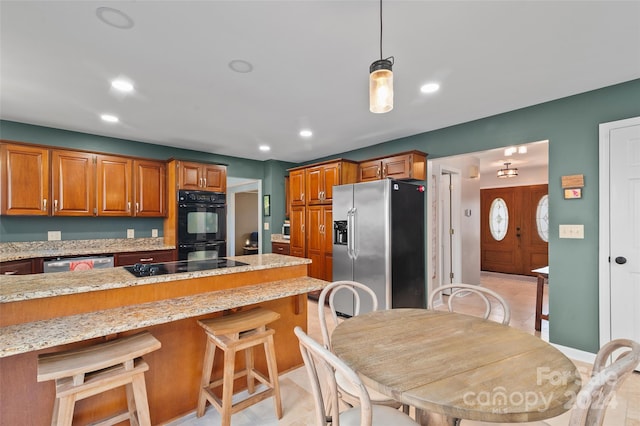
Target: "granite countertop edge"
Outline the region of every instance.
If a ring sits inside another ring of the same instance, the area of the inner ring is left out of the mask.
[[[322,290],[329,282],[309,277],[301,277],[264,283],[170,299],[57,318],[13,325],[0,328],[0,333],[3,337],[0,343],[0,358],[30,352],[121,332],[134,330],[184,319],[190,318],[263,302],[307,293],[311,291]]]
[[[246,263],[248,265],[225,268],[145,277],[135,277],[123,267],[70,272],[62,272],[46,274],[18,275],[3,276],[3,281],[0,287],[0,304],[35,299],[67,295],[145,285],[212,276],[246,272],[292,266],[311,264],[311,259],[274,254],[259,254],[254,255],[227,257],[231,259]]]

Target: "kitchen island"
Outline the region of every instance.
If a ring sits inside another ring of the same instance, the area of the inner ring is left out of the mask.
[[[37,355],[78,347],[146,330],[162,342],[162,348],[144,357],[150,365],[146,378],[152,421],[155,425],[171,420],[195,409],[206,338],[195,320],[221,315],[225,312],[259,305],[280,313],[282,317],[274,323],[278,370],[284,372],[302,364],[293,328],[298,325],[306,329],[307,318],[306,293],[324,288],[327,282],[307,277],[308,259],[271,254],[229,257],[247,265],[158,276],[136,277],[123,268],[50,274],[4,277],[0,286],[0,408],[0,424],[49,424],[54,396],[54,383],[36,383]],[[76,420],[84,424],[124,405],[124,392],[115,391],[78,402],[76,406]],[[265,368],[263,357],[258,351],[256,363],[259,369]]]

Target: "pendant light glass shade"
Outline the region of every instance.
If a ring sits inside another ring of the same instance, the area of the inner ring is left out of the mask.
[[[506,168],[498,170],[497,175],[498,178],[506,178],[517,177],[518,175],[518,169],[516,168],[509,168],[510,163],[504,163],[506,167]]]
[[[385,113],[393,109],[393,75],[392,68],[393,62],[388,59],[381,59],[372,63],[370,67],[370,111],[373,113]]]

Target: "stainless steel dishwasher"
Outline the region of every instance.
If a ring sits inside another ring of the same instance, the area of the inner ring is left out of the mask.
[[[106,256],[71,257],[63,257],[45,260],[43,263],[43,273],[89,270],[93,269],[114,268],[114,256],[110,255]]]

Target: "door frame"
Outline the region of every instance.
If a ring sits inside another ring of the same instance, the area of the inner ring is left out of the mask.
[[[599,338],[601,346],[611,340],[611,305],[610,282],[610,234],[609,230],[610,220],[609,210],[610,204],[610,169],[609,165],[610,157],[610,131],[616,128],[640,125],[640,116],[631,118],[599,124],[599,263]]]
[[[258,239],[260,243],[258,246],[258,254],[263,253],[262,245],[263,245],[262,212],[262,180],[238,178],[227,178],[227,189],[226,193],[227,207],[227,256],[234,255],[235,251],[235,194],[241,192],[248,192],[257,191],[258,196],[257,215],[257,223],[256,228],[259,234]]]

